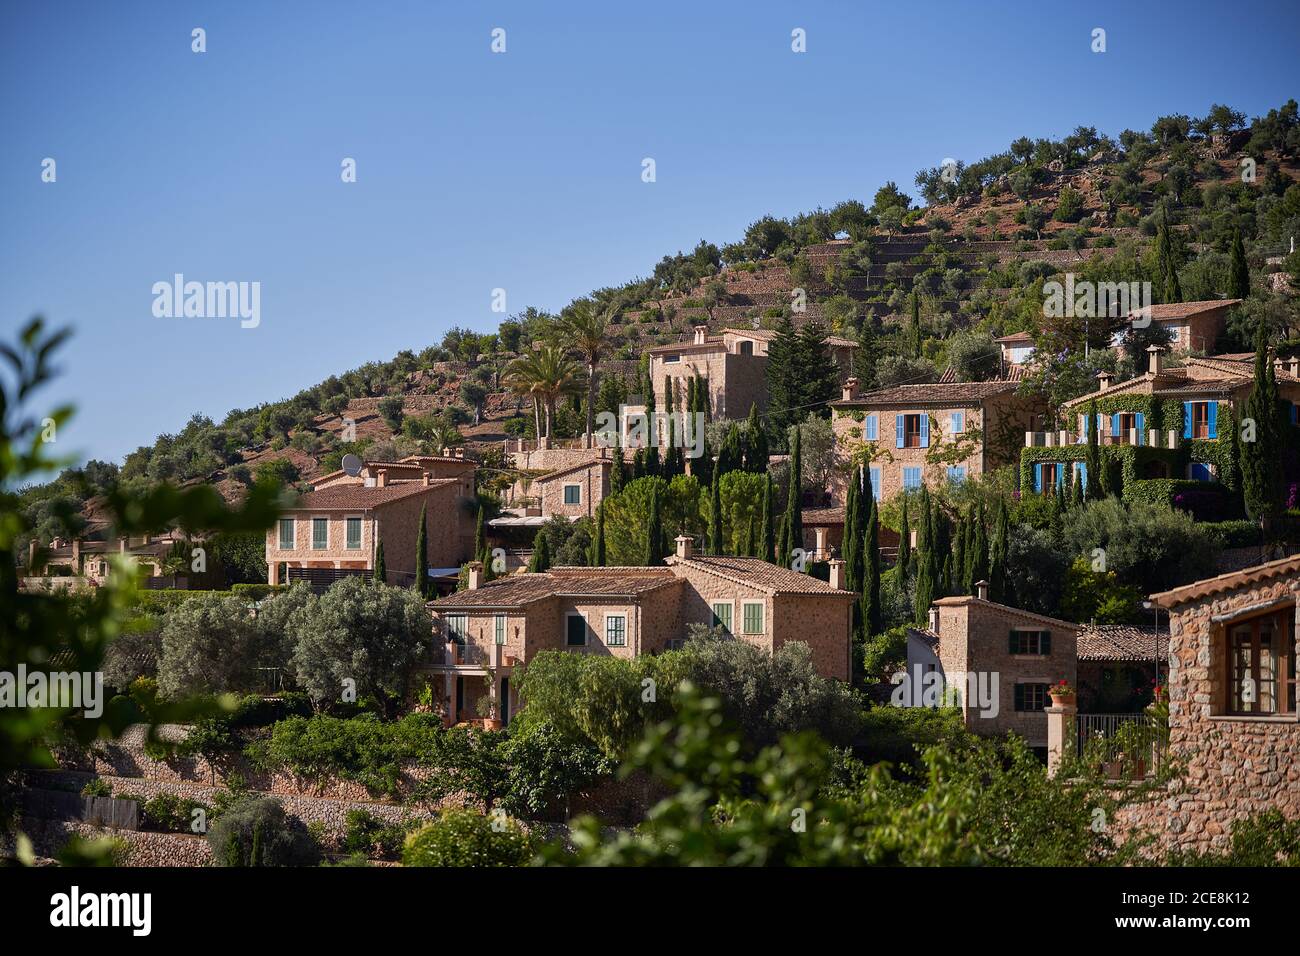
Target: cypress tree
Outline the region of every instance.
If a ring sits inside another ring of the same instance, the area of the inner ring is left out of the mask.
[[[744,555],[750,557],[755,556],[756,542],[755,515],[751,514],[748,520],[744,545]]]
[[[656,398],[652,386],[647,394],[646,410],[647,420],[652,426],[653,439],[646,448],[643,463],[643,472],[639,476],[657,476],[660,472],[660,460],[658,444],[658,429],[654,426],[657,416]]]
[[[879,514],[870,489],[869,470],[864,491],[869,506],[869,510],[863,548],[864,563],[863,586],[860,602],[863,628],[865,634],[872,635],[880,633],[882,625],[882,617],[880,605],[880,563],[878,526]]]
[[[423,505],[420,512],[416,546],[415,578],[414,589],[422,596],[427,597],[429,592],[427,544],[426,512],[427,505]]]
[[[604,567],[606,562],[605,522],[604,515],[604,501],[597,507],[596,524],[596,534],[592,544],[590,559],[593,567]]]
[[[1250,293],[1250,276],[1240,229],[1234,229],[1231,250],[1231,257],[1227,296],[1231,298],[1246,299]]]
[[[1102,485],[1103,479],[1103,466],[1097,427],[1097,406],[1095,400],[1089,404],[1086,425],[1086,443],[1085,465],[1087,476],[1085,496],[1089,501],[1102,500],[1105,496]]]
[[[615,495],[621,492],[626,482],[624,452],[621,443],[615,450],[610,471],[610,487],[611,495]]]
[[[898,554],[896,564],[899,577],[900,587],[910,572],[911,549],[910,544],[910,531],[908,509],[908,495],[905,491],[903,495],[900,523]]]
[[[845,501],[843,539],[841,554],[845,564],[845,581],[847,590],[861,592],[863,569],[862,553],[863,536],[866,530],[859,525],[859,496],[860,468],[856,467],[850,472]]]
[[[718,457],[716,471],[724,474],[743,468],[744,458],[740,429],[738,423],[732,422],[726,432]]]
[[[1007,563],[1009,539],[1009,514],[1004,500],[999,498],[994,525],[994,532],[989,551],[989,567],[990,597],[995,601],[1006,604],[1010,603],[1007,588],[1006,567]]]
[[[923,484],[921,491],[919,506],[921,513],[918,535],[917,550],[917,569],[914,608],[915,620],[919,623],[924,623],[928,618],[928,611],[935,595],[936,575],[933,571],[937,555],[934,545],[934,531],[928,494]]]
[[[646,475],[645,462],[646,449],[642,447],[637,449],[633,458],[631,479],[636,480]]]
[[[660,476],[667,480],[684,471],[681,438],[675,419],[676,405],[676,393],[675,379],[670,377],[665,380],[668,445],[664,455]]]
[[[762,519],[759,545],[761,550],[758,556],[770,563],[775,563],[775,552],[773,503],[773,485],[770,473],[765,473],[765,479],[762,500]]]
[[[723,532],[722,511],[720,493],[720,474],[715,472],[711,486],[709,524],[708,553],[717,556],[723,555]]]
[[[785,520],[787,530],[786,537],[786,551],[782,558],[783,563],[787,564],[794,549],[802,547],[803,541],[802,508],[802,469],[801,438],[799,428],[794,425],[793,430],[789,472],[789,492]]]
[[[1163,219],[1158,238],[1158,255],[1163,277],[1162,296],[1165,304],[1178,303],[1182,301],[1182,292],[1177,273],[1177,261],[1167,215],[1167,205],[1161,209]]]
[[[907,339],[912,358],[920,358],[922,350],[922,337],[920,317],[919,300],[917,293],[913,291],[911,298],[911,314],[907,330]]]
[[[949,583],[951,591],[955,594],[969,593],[966,589],[968,577],[967,540],[969,525],[968,513],[962,513],[958,519],[952,552],[952,570]]]
[[[973,513],[973,521],[971,547],[971,571],[972,585],[981,580],[987,580],[989,572],[988,549],[988,540],[983,505],[979,504]]]
[[[486,549],[484,527],[484,515],[485,509],[480,502],[477,512],[474,548],[473,552],[477,560],[483,560],[483,555]]]
[[[1247,514],[1254,521],[1267,522],[1279,511],[1281,462],[1280,451],[1281,434],[1278,425],[1278,394],[1265,323],[1262,318],[1255,331],[1256,356],[1252,389],[1244,407],[1243,426],[1253,421],[1254,427],[1253,441],[1242,440],[1240,466],[1243,498]]]
[[[549,542],[544,528],[538,532],[534,539],[533,550],[527,569],[529,573],[540,573],[548,570],[551,562],[549,550]]]
[[[656,566],[662,563],[664,557],[663,540],[664,536],[660,500],[657,486],[651,489],[650,508],[647,524],[647,533],[644,566]]]
[[[1083,494],[1083,485],[1084,481],[1082,473],[1078,470],[1074,468],[1073,473],[1073,479],[1071,483],[1072,488],[1070,506],[1072,510],[1082,507],[1084,499]]]
[[[766,472],[768,468],[769,446],[766,431],[758,416],[756,405],[752,404],[747,421],[745,449],[744,454],[744,467],[746,471],[758,474]]]
[[[386,576],[386,565],[382,540],[377,544],[375,556],[375,564],[373,572],[373,581],[383,584],[387,583]]]

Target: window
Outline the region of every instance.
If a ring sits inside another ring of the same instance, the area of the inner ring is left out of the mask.
[[[1048,683],[1017,683],[1014,687],[1014,711],[1019,712],[1038,712],[1044,710],[1048,703]]]
[[[607,646],[625,647],[627,643],[626,622],[626,615],[620,614],[606,614],[605,619],[605,642]]]
[[[753,341],[743,340],[739,342],[739,354],[744,355],[754,355],[754,345]]]
[[[507,641],[506,637],[507,631],[506,627],[507,621],[506,615],[502,614],[498,614],[494,616],[494,639],[496,645],[505,645]]]
[[[293,550],[295,547],[295,524],[294,519],[279,519],[279,548],[282,550]]]
[[[878,439],[878,415],[869,415],[864,418],[863,434],[865,440],[873,441]]]
[[[1031,630],[1015,629],[1010,632],[1009,645],[1009,652],[1014,655],[1049,655],[1051,651],[1051,635],[1049,631],[1043,630]]]
[[[964,432],[964,412],[960,411],[956,411],[951,414],[951,431],[954,436]]]
[[[900,448],[922,448],[929,447],[929,416],[921,414],[906,414],[896,416],[896,446]]]
[[[1232,714],[1276,715],[1296,713],[1296,668],[1293,632],[1293,607],[1281,612],[1265,615],[1227,626],[1227,672],[1229,679],[1227,698],[1227,711]]]
[[[679,363],[681,358],[680,354],[668,354],[670,355],[665,355],[663,360],[666,364],[669,363]]]
[[[1188,467],[1190,480],[1209,481],[1213,480],[1214,476],[1211,465],[1203,462],[1191,462]]]
[[[919,489],[922,483],[920,467],[905,467],[902,469],[903,479],[903,488],[906,490]]]
[[[359,517],[348,517],[346,520],[346,548],[350,550],[359,550],[362,546],[362,519]]]
[[[716,602],[712,604],[713,625],[722,627],[726,632],[731,633],[733,622],[732,616],[733,612],[733,606],[731,602]]]
[[[577,505],[581,504],[581,486],[577,484],[564,485],[563,493],[564,505]]]
[[[748,635],[762,634],[764,630],[764,605],[760,602],[745,602],[743,606],[743,632]]]
[[[312,518],[312,550],[325,550],[328,546],[328,519],[324,518]]]
[[[585,646],[587,642],[587,626],[585,620],[580,614],[570,613],[566,619],[566,646]]]
[[[1041,462],[1033,465],[1034,491],[1042,493],[1052,493],[1057,485],[1064,486],[1064,478],[1065,472],[1063,463]]]
[[[449,639],[459,644],[465,643],[468,638],[468,615],[462,614],[452,614],[447,616],[447,635]]]
[[[882,501],[881,470],[879,467],[873,467],[869,469],[873,492],[873,496],[876,501]]]
[[[955,483],[962,483],[966,478],[966,466],[962,465],[948,466],[947,471],[947,476],[949,481]]]
[[[1214,401],[1207,402],[1184,402],[1184,438],[1193,439],[1217,439],[1217,410],[1218,402]]]

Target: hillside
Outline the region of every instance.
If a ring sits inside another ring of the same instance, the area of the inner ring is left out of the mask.
[[[1265,314],[1289,338],[1300,325],[1289,275],[1297,270],[1289,241],[1300,229],[1300,126],[1295,101],[1252,121],[1217,105],[1203,118],[1159,117],[1148,132],[1124,131],[1113,139],[1083,126],[1061,141],[1018,139],[1002,154],[943,170],[923,170],[914,177],[924,206],[891,181],[868,202],[854,199],[785,220],[766,216],[755,221],[740,240],[720,246],[702,240],[691,252],[665,256],[645,278],[594,291],[584,299],[609,316],[601,406],[644,390],[639,364],[645,347],[688,339],[694,325],[772,328],[785,316],[798,325],[813,321],[863,342],[861,378],[881,384],[936,375],[949,366],[969,376],[1000,334],[1035,329],[1043,277],[1062,271],[1150,279],[1155,271],[1154,237],[1166,215],[1179,249],[1178,277],[1186,300],[1226,295],[1229,249],[1239,229],[1250,269],[1251,297],[1227,343],[1244,349],[1244,329]],[[196,414],[181,431],[131,453],[121,467],[95,462],[27,495],[47,538],[57,527],[55,500],[84,504],[110,480],[211,482],[232,499],[260,472],[297,483],[334,468],[347,451],[383,457],[463,442],[480,457],[510,436],[528,437],[533,421],[528,400],[503,386],[506,364],[543,337],[551,317],[529,308],[487,335],[453,327],[439,344],[343,373],[286,400],[231,412],[220,424]],[[566,400],[557,418],[555,438],[571,437],[582,427],[580,411]],[[919,351],[902,343],[914,296],[920,320]],[[791,309],[796,289],[806,292],[806,310]],[[1245,160],[1253,161],[1254,176],[1242,177]]]

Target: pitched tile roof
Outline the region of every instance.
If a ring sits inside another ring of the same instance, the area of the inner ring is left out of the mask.
[[[993,339],[996,343],[1015,344],[1025,342],[1032,342],[1033,338],[1031,333],[1027,331],[1021,331]]]
[[[728,333],[765,342],[772,342],[777,336],[776,330],[758,329],[724,328],[723,333]],[[836,347],[858,348],[858,343],[854,340],[827,334],[826,339],[827,344]]]
[[[667,564],[697,569],[735,583],[752,586],[773,595],[838,595],[846,597],[854,597],[854,592],[832,588],[828,583],[810,575],[772,564],[757,558],[721,556],[693,556],[685,560],[672,555],[666,559]]]
[[[1160,321],[1174,320],[1238,304],[1243,300],[1239,299],[1218,299],[1156,305],[1150,306],[1150,315],[1153,320]],[[1139,313],[1137,309],[1129,313],[1130,317]]]
[[[339,510],[366,509],[386,505],[399,500],[449,486],[460,485],[459,478],[432,479],[427,486],[422,482],[406,482],[379,487],[368,487],[361,485],[339,485],[304,493],[294,506],[285,510]]]
[[[1186,603],[1216,594],[1249,587],[1275,577],[1290,576],[1297,579],[1296,583],[1300,585],[1300,553],[1272,561],[1199,581],[1150,596],[1150,600],[1162,607],[1172,609]]]
[[[612,466],[612,460],[608,458],[598,457],[593,458],[544,474],[533,479],[534,483],[545,483],[578,471],[586,470],[598,464],[608,468]]]
[[[1087,624],[1080,630],[1077,643],[1079,660],[1108,661],[1150,661],[1156,656],[1161,662],[1168,659],[1169,632],[1167,627],[1160,628],[1126,625],[1105,625]]]
[[[428,603],[429,607],[436,610],[477,607],[518,607],[556,596],[591,597],[618,597],[635,596],[665,587],[677,585],[681,581],[668,568],[634,567],[579,568],[557,567],[543,573],[517,573],[488,582],[476,589],[460,591]]]
[[[925,643],[937,654],[940,646],[940,636],[934,631],[928,628],[912,627],[907,627],[907,635],[916,637]]]
[[[989,608],[1005,613],[1039,623],[1043,623],[1056,627],[1076,631],[1080,630],[1080,625],[1017,608],[967,595],[960,595],[936,599],[931,603],[935,606],[963,606],[972,605]]]
[[[805,526],[814,526],[837,525],[843,524],[845,519],[845,509],[841,507],[825,507],[823,508],[803,508],[802,513],[802,520]]]
[[[929,405],[976,404],[990,397],[1013,392],[1018,388],[1018,382],[1011,380],[1002,379],[983,382],[957,382],[897,385],[860,394],[856,398],[830,402],[831,407],[845,407],[891,405],[914,407]]]

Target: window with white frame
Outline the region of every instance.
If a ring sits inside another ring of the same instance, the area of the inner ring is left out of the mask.
[[[321,517],[312,518],[312,550],[324,550],[328,548],[328,519]]]
[[[743,633],[749,635],[764,634],[764,604],[760,602],[744,602],[743,607]]]
[[[902,467],[903,489],[910,490],[919,489],[922,484],[922,469],[919,467]]]
[[[865,440],[874,441],[878,439],[878,415],[868,415],[864,418],[863,429],[863,436]]]
[[[279,519],[279,539],[278,543],[281,550],[293,550],[295,547],[295,524],[294,519],[290,518]]]
[[[606,614],[605,619],[605,642],[607,646],[624,647],[627,643],[627,625],[626,614]]]
[[[962,434],[965,429],[965,417],[963,411],[954,411],[951,415],[951,431],[953,435]]]
[[[362,546],[362,519],[359,517],[348,517],[345,522],[346,526],[346,548],[349,550],[359,550]]]

